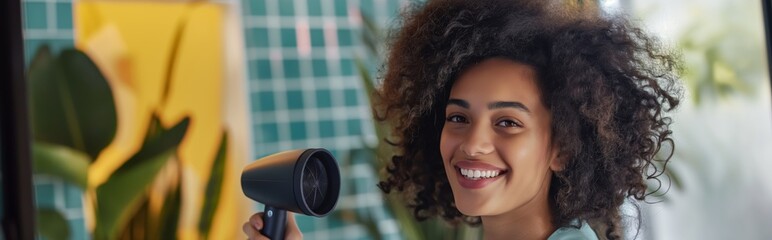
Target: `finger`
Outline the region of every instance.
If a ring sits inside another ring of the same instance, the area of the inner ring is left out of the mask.
[[[291,212],[288,212],[288,222],[286,232],[286,239],[293,240],[299,240],[303,239],[302,233],[300,230],[298,226],[295,218],[295,214]]]
[[[287,211],[287,215],[288,223],[291,224],[297,225],[296,224],[295,214],[293,212]]]
[[[259,231],[260,230],[263,228],[263,222],[262,218],[263,216],[263,212],[259,212],[255,214],[254,214],[250,217],[249,222],[252,226],[254,228]]]
[[[249,240],[268,240],[268,238],[264,236],[248,222],[245,222],[242,227],[242,229],[247,236]]]

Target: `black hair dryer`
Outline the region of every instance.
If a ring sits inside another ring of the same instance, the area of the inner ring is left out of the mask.
[[[340,190],[340,172],[337,162],[328,150],[319,148],[293,150],[277,153],[260,159],[245,167],[241,176],[241,183],[244,194],[251,199],[266,204],[263,217],[264,226],[260,232],[267,237],[274,240],[280,240],[284,238],[287,219],[286,214],[287,210],[294,212],[317,217],[323,217],[333,210],[336,206]]]

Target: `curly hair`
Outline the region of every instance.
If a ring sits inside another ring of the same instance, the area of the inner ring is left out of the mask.
[[[543,103],[552,114],[551,130],[555,142],[567,158],[564,169],[553,174],[549,194],[553,223],[558,227],[570,225],[572,219],[585,220],[605,231],[605,238],[620,239],[621,218],[619,208],[628,197],[643,200],[652,192],[647,191],[647,179],[658,180],[670,158],[656,159],[662,144],[673,144],[669,127],[671,119],[662,114],[677,107],[682,92],[678,77],[682,71],[679,56],[624,18],[604,15],[596,8],[562,6],[558,4],[547,5],[541,1],[490,0],[482,1],[450,0],[434,0],[424,4],[414,4],[403,12],[401,28],[393,34],[389,47],[390,53],[381,76],[383,83],[375,93],[374,109],[377,120],[391,124],[392,137],[385,140],[397,148],[386,169],[386,178],[378,184],[385,193],[400,191],[419,220],[439,216],[452,223],[480,224],[480,217],[465,216],[456,208],[439,149],[440,136],[445,119],[445,107],[453,83],[464,70],[486,59],[500,57],[533,66],[536,70]]]

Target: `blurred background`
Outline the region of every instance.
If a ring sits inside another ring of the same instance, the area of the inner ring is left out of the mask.
[[[24,50],[32,137],[33,179],[39,239],[243,239],[241,224],[264,207],[244,197],[239,180],[242,167],[258,158],[289,149],[320,147],[329,149],[338,160],[344,180],[337,210],[325,218],[298,216],[298,223],[306,239],[472,239],[480,237],[478,228],[463,227],[453,228],[436,219],[417,223],[394,196],[385,196],[375,187],[389,149],[378,144],[386,132],[371,121],[368,92],[376,85],[390,30],[400,25],[397,16],[408,0],[283,0],[149,1],[121,0],[22,0]],[[764,239],[772,235],[772,176],[766,172],[772,169],[772,107],[761,2],[720,0],[644,1],[601,0],[597,1],[565,1],[565,4],[597,4],[608,14],[626,14],[669,46],[679,50],[685,61],[685,102],[672,114],[675,146],[662,189],[649,200],[655,204],[639,203],[643,225],[637,230],[633,203],[625,206],[628,239]]]

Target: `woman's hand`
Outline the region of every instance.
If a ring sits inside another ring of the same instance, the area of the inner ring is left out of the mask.
[[[249,240],[266,240],[270,238],[268,238],[260,233],[260,231],[264,225],[262,218],[263,216],[263,212],[259,212],[251,216],[248,221],[243,224],[242,228],[245,234],[247,234]],[[285,234],[285,238],[288,240],[299,240],[303,238],[295,219],[294,213],[287,211],[287,224]]]

